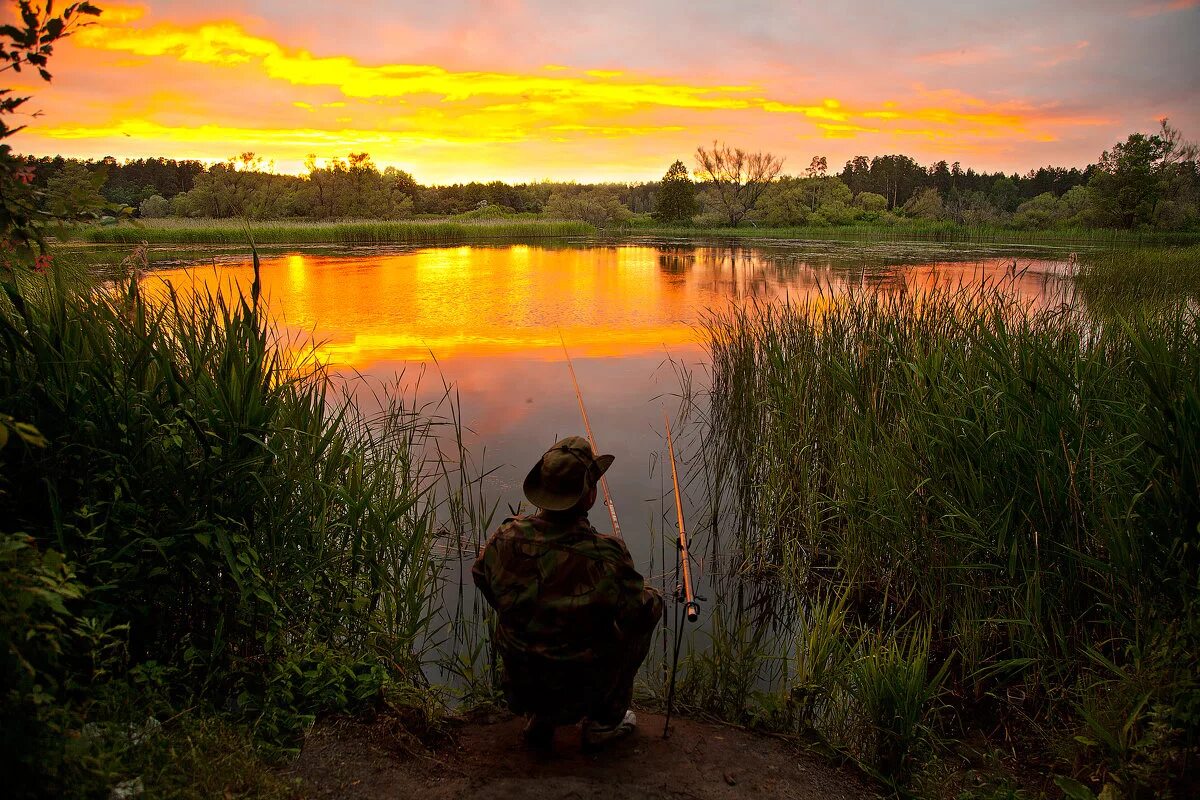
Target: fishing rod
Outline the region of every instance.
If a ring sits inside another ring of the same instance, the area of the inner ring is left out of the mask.
[[[678,549],[677,574],[679,578],[679,585],[677,589],[677,602],[682,599],[684,615],[689,622],[695,622],[699,615],[699,607],[692,584],[686,531],[684,519],[669,417],[664,409],[663,413],[665,425],[677,516],[678,536]],[[669,725],[672,714],[679,655],[682,642],[683,627],[677,612],[676,617],[676,632],[663,735],[664,740],[669,737]]]
[[[664,409],[664,416],[677,515],[679,556],[682,576],[680,588],[684,603],[684,610],[689,622],[695,622],[699,614],[699,607],[694,594],[690,571],[690,562],[679,485],[677,475],[675,456],[669,418]]]
[[[572,380],[588,439],[594,455],[599,454],[586,410],[584,402],[572,361],[560,331],[560,340]],[[599,483],[610,518],[614,535],[618,538],[623,538],[615,509],[607,482],[606,477],[601,474]]]

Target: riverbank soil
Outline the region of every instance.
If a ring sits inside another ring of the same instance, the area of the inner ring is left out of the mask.
[[[639,730],[633,737],[597,754],[581,753],[577,726],[558,729],[553,755],[538,754],[523,748],[520,741],[521,721],[508,715],[456,722],[441,741],[423,742],[398,728],[394,720],[381,717],[370,721],[342,719],[322,723],[311,731],[288,775],[299,780],[298,797],[374,800],[378,798],[529,800],[623,798],[631,800],[773,798],[784,800],[847,800],[879,796],[860,778],[804,752],[791,743],[735,729],[683,719],[673,720],[671,739],[662,740],[663,717],[639,712]]]

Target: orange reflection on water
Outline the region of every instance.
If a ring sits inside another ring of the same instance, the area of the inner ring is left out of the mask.
[[[906,264],[860,263],[846,253],[739,246],[681,246],[628,244],[579,247],[471,246],[381,251],[353,251],[339,255],[295,253],[262,259],[263,296],[288,341],[305,350],[316,340],[315,356],[332,366],[365,370],[377,364],[427,360],[431,353],[440,360],[515,356],[537,359],[561,359],[561,339],[581,358],[642,355],[698,343],[695,326],[708,310],[747,300],[789,299],[813,303],[819,292],[827,301],[830,288],[863,283],[883,292],[904,283],[909,290],[960,283],[971,284],[1008,271],[1008,261],[994,258],[965,263],[923,258]],[[254,274],[249,261],[215,266],[163,270],[153,275],[185,292],[196,286],[249,286]],[[1016,280],[1012,288],[1035,304],[1048,301],[1045,282],[1053,277],[1053,262],[1040,262],[1039,268]]]
[[[611,356],[635,354],[695,342],[693,323],[702,308],[741,284],[761,282],[759,277],[738,276],[736,263],[710,258],[685,273],[675,274],[663,264],[660,248],[630,246],[571,249],[513,246],[503,248],[459,247],[336,256],[297,253],[262,259],[263,294],[271,313],[293,340],[311,337],[318,342],[315,355],[333,365],[364,369],[380,361],[425,360],[431,352],[439,359],[515,354],[553,358],[561,357],[560,335],[581,356]],[[250,263],[159,271],[154,276],[186,292],[193,287],[236,284],[245,290],[254,277]]]

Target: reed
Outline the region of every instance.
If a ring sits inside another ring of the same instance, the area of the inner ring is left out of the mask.
[[[1134,248],[1085,252],[1080,257],[1080,268],[1076,279],[1083,297],[1091,307],[1107,311],[1126,312],[1134,308],[1160,307],[1172,303],[1200,300],[1200,246],[1180,247]]]
[[[797,643],[790,687],[806,721],[874,768],[903,776],[938,703],[989,710],[976,720],[969,711],[941,734],[957,736],[978,725],[1041,708],[1046,720],[1073,719],[1078,687],[1097,680],[1095,651],[1121,668],[1132,649],[1159,654],[1138,672],[1147,700],[1125,742],[1145,733],[1148,718],[1186,705],[1191,658],[1179,655],[1196,636],[1197,564],[1194,546],[1200,508],[1200,314],[1186,304],[1171,304],[1160,313],[1092,314],[1080,307],[1028,308],[1002,283],[973,288],[827,290],[814,302],[788,302],[714,313],[703,326],[713,367],[703,461],[711,502],[738,587],[726,589],[724,601],[790,609],[770,616]],[[847,736],[854,719],[871,719],[875,737]],[[1198,720],[1181,723],[1196,736]]]
[[[388,243],[407,244],[440,244],[483,241],[521,242],[552,238],[595,234],[595,229],[586,223],[576,221],[484,219],[475,221],[343,221],[337,222],[263,221],[244,223],[239,220],[172,220],[134,225],[77,228],[66,234],[70,238],[79,238],[92,243],[110,243],[244,244],[247,240],[247,227],[255,242],[261,244],[294,244],[317,243],[362,244]]]
[[[650,226],[637,229],[636,233],[689,238],[704,237],[797,240],[899,241],[922,241],[975,243],[1056,244],[1095,247],[1171,245],[1191,245],[1200,240],[1200,234],[1193,232],[1128,231],[1115,229],[1072,228],[1041,230],[1027,230],[991,225],[970,226],[941,221],[904,220],[895,224],[865,223],[837,226],[801,227],[776,227],[756,226],[702,228],[698,227],[662,227]]]
[[[34,425],[48,443],[42,448],[11,441],[0,453],[0,510],[7,544],[41,553],[47,570],[64,569],[73,600],[56,607],[64,624],[38,657],[26,659],[45,694],[41,704],[71,713],[124,725],[122,714],[147,714],[146,703],[161,703],[169,710],[198,707],[253,727],[257,740],[284,747],[323,710],[353,708],[377,698],[387,686],[419,678],[418,662],[432,626],[431,601],[440,588],[437,559],[431,549],[437,530],[439,462],[430,442],[443,424],[404,396],[376,397],[379,413],[365,413],[360,390],[334,378],[277,337],[251,294],[144,295],[135,276],[116,285],[77,290],[50,276],[39,288],[7,285],[0,306],[0,408],[17,421]],[[62,732],[35,743],[6,741],[6,752],[34,746],[39,771],[70,757]],[[137,696],[110,709],[100,701],[119,683]],[[22,608],[5,583],[2,609]],[[102,661],[93,641],[106,641]]]

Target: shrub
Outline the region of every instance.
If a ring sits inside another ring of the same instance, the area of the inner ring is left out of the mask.
[[[135,279],[122,289],[73,293],[53,283],[35,301],[10,286],[0,313],[0,406],[37,426],[48,446],[10,450],[0,468],[0,515],[10,529],[30,532],[25,549],[5,540],[26,571],[38,565],[58,576],[56,586],[71,586],[56,550],[76,567],[79,582],[90,587],[73,614],[127,627],[130,666],[153,665],[167,673],[173,701],[214,705],[258,722],[260,735],[283,742],[319,709],[351,706],[376,693],[385,679],[403,679],[426,624],[434,574],[429,552],[431,507],[419,483],[419,447],[428,422],[392,398],[381,415],[367,420],[326,374],[276,342],[253,297],[203,293],[186,298],[171,291],[150,300]],[[48,647],[61,640],[61,604],[43,590],[44,603],[28,607],[29,620],[5,627],[25,639],[44,629]]]
[[[171,206],[170,202],[160,195],[156,194],[142,201],[139,208],[139,213],[142,218],[162,218],[168,216],[171,210]]]

